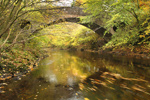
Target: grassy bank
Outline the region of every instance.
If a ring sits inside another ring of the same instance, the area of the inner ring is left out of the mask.
[[[45,51],[40,49],[35,46],[35,48],[31,48],[29,45],[23,48],[23,45],[17,45],[15,46],[10,49],[5,49],[1,50],[0,57],[1,57],[0,60],[1,64],[0,62],[0,82],[3,82],[8,80],[9,79],[16,77],[18,77],[18,79],[19,81],[19,77],[20,77],[26,74],[34,69],[34,67],[36,67],[39,60],[41,58],[45,56]],[[5,44],[8,45],[10,44]]]

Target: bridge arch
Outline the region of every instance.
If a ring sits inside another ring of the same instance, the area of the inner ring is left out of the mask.
[[[103,36],[105,31],[106,31],[106,29],[95,23],[90,24],[92,23],[80,23],[80,18],[76,17],[70,17],[68,18],[63,18],[52,22],[46,25],[48,25],[49,26],[60,23],[65,22],[71,22],[79,24],[84,26],[92,30],[100,36],[102,37]],[[113,35],[111,34],[106,34],[105,37],[110,37]]]

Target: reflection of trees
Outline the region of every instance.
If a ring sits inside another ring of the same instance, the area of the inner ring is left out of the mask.
[[[131,59],[125,58],[122,59],[122,58],[113,57],[112,55],[108,55],[104,56],[105,55],[100,55],[97,53],[93,53],[85,52],[87,53],[82,52],[78,52],[76,53],[70,53],[73,55],[81,58],[86,60],[90,62],[92,62],[92,66],[96,66],[98,68],[105,67],[110,71],[114,73],[116,73],[120,74],[124,77],[133,77],[135,78],[142,77],[142,79],[150,79],[150,70],[149,66],[150,64],[146,63],[145,64],[145,65],[141,64],[141,63],[146,61],[137,62],[138,61],[140,60],[135,61],[137,60],[132,61]]]
[[[67,83],[68,81],[70,85],[71,84],[73,84],[73,83],[84,79],[89,75],[92,73],[93,73],[94,70],[90,68],[92,67],[91,62],[87,61],[88,60],[83,60],[78,57],[74,56],[72,56],[68,53],[62,51],[60,54],[58,51],[56,55],[54,51],[53,54],[52,58],[49,58],[48,59],[49,62],[49,59],[58,59],[51,64],[50,65],[46,65],[47,68],[46,67],[44,74],[45,72],[45,76],[51,75],[49,74],[51,73],[55,74],[58,81],[58,83],[67,84],[69,84]],[[47,70],[48,67],[49,70]],[[51,72],[48,71],[51,70]],[[72,81],[74,82],[71,82]]]
[[[139,100],[146,99],[149,97],[150,97],[150,87],[147,80],[149,80],[150,78],[150,74],[149,72],[150,68],[149,68],[144,65],[140,65],[140,63],[132,62],[134,61],[129,61],[126,59],[118,59],[112,57],[114,56],[110,56],[104,57],[95,53],[88,53],[80,52],[75,54],[71,53],[74,55],[81,58],[90,61],[88,62],[92,62],[92,66],[97,66],[95,67],[99,69],[99,72],[96,72],[96,73],[89,76],[84,82],[79,84],[80,89],[87,92],[84,94],[89,94],[90,97],[90,95],[93,97],[92,93],[94,93],[94,96],[99,98],[102,99],[106,99],[106,97],[115,100],[122,98],[128,99],[130,100],[137,99]],[[134,97],[135,95],[135,99]]]
[[[83,90],[90,94],[91,92],[99,98],[103,99],[106,98],[114,100],[121,99],[125,100],[127,99],[131,100],[136,99],[140,100],[144,99],[148,99],[150,96],[150,89],[148,84],[149,82],[145,80],[138,78],[128,78],[124,77],[119,74],[113,73],[108,70],[109,69],[104,68],[100,68],[100,71],[86,78],[86,79],[82,84],[84,85],[79,85],[81,90]],[[100,95],[97,95],[98,94]]]

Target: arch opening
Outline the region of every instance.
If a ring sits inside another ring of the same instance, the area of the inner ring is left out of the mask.
[[[48,38],[49,36],[49,45],[47,45],[47,47],[63,49],[78,49],[82,50],[87,49],[91,49],[95,47],[93,47],[94,43],[96,43],[99,37],[99,35],[97,34],[92,30],[82,25],[76,23],[68,22],[64,22],[60,23],[51,25],[50,26],[43,29],[44,30],[39,31],[40,34],[46,34],[45,38]]]
[[[104,36],[104,34],[106,30],[106,29],[95,23],[90,24],[92,23],[80,23],[80,18],[74,17],[71,18],[68,18],[60,19],[56,21],[54,21],[48,24],[48,26],[52,25],[63,22],[70,22],[77,23],[86,27],[92,30],[100,36]],[[113,35],[111,34],[106,34],[106,37],[110,37]]]

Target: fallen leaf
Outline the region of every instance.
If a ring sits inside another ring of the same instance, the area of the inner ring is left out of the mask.
[[[83,99],[85,100],[89,100],[91,99],[85,98]]]

